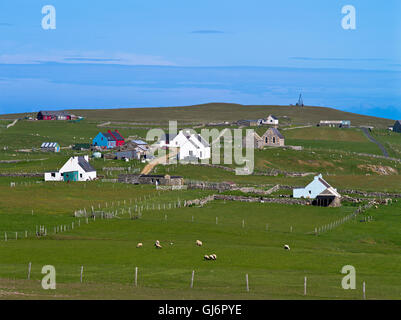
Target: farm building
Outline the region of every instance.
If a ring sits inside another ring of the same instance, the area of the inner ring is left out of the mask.
[[[99,132],[93,140],[92,145],[96,147],[105,148],[109,149],[110,148],[114,148],[123,145],[125,142],[125,140],[117,130],[113,131],[109,130],[105,133]]]
[[[238,126],[243,126],[248,127],[253,126],[257,126],[261,123],[259,122],[263,119],[256,119],[254,120],[238,120],[237,123]]]
[[[209,143],[205,141],[201,135],[197,133],[191,133],[186,130],[180,130],[178,134],[174,136],[169,135],[165,135],[159,142],[159,147],[179,148],[179,151],[177,155],[177,159],[181,160],[202,159],[209,159],[211,155],[211,149]]]
[[[41,146],[41,151],[48,152],[60,152],[60,145],[58,143],[54,142],[43,142]]]
[[[138,156],[137,152],[134,150],[126,150],[124,151],[117,151],[115,155],[118,160],[128,159],[132,160],[133,159],[139,159]]]
[[[118,148],[116,154],[117,159],[121,160],[122,159],[135,159],[139,160],[142,158],[146,158],[149,148],[148,144],[145,142],[141,140],[131,140],[126,143]]]
[[[96,171],[89,163],[89,156],[74,156],[69,159],[58,172],[46,172],[44,176],[45,181],[88,181],[96,179]]]
[[[65,111],[39,111],[39,113],[37,115],[37,120],[70,120],[72,119],[72,115],[69,112]]]
[[[260,119],[260,123],[258,124],[263,125],[278,125],[279,123],[278,117],[277,119],[274,115],[270,115],[265,119]]]
[[[293,189],[293,198],[301,198],[314,199],[313,204],[320,206],[338,206],[340,203],[341,196],[335,188],[334,188],[324,180],[321,174],[315,176],[313,181],[304,188],[299,188]]]
[[[347,120],[321,120],[318,125],[319,126],[337,127],[340,128],[350,128],[351,124],[351,121]]]
[[[122,183],[139,184],[148,184],[168,186],[180,186],[184,184],[184,180],[181,176],[159,175],[155,175],[133,174],[124,174],[118,176],[118,181]]]
[[[393,132],[396,132],[401,133],[401,121],[399,120],[397,120],[394,125],[392,129]]]

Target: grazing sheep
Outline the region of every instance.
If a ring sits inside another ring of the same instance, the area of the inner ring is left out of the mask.
[[[136,248],[140,248],[143,247],[143,243],[138,243],[136,247]]]
[[[212,260],[216,260],[217,258],[218,257],[214,254],[213,254],[209,256],[211,259]]]
[[[202,241],[198,240],[196,240],[196,245],[198,246],[202,246],[203,245]]]
[[[284,249],[286,250],[290,250],[290,249],[289,245],[284,245]]]
[[[210,257],[207,255],[205,255],[204,258],[204,260],[210,260]]]
[[[155,244],[155,248],[160,249],[163,247],[161,246],[159,240],[156,240]]]

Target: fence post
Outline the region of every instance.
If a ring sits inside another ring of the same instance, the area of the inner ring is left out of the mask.
[[[191,283],[190,288],[193,288],[194,276],[194,271],[195,273],[194,269],[192,272]]]
[[[135,270],[135,287],[137,287],[137,283],[138,273],[138,267],[136,267]]]
[[[85,267],[81,266],[80,282],[81,284],[83,280],[83,268]]]
[[[31,262],[29,262],[28,269],[28,280],[30,280],[31,268]]]
[[[249,292],[249,283],[248,274],[246,274],[246,291]]]
[[[307,277],[305,277],[304,280],[304,294],[306,297],[307,293]]]
[[[363,299],[366,300],[366,285],[364,281],[363,284]]]

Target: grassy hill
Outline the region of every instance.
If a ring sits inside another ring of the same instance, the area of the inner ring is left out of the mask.
[[[360,204],[344,201],[342,207],[332,208],[283,204],[213,201],[202,207],[167,207],[185,200],[199,199],[216,192],[211,190],[158,191],[154,186],[132,185],[99,181],[81,183],[45,183],[42,178],[0,177],[0,298],[11,299],[157,299],[361,299],[362,282],[367,281],[367,299],[398,299],[401,295],[398,283],[401,272],[400,201],[374,207],[359,216],[317,236],[313,234],[314,228],[330,225],[353,213]],[[0,172],[42,172],[59,168],[71,156],[91,152],[70,150],[67,146],[77,143],[88,143],[97,132],[118,127],[123,136],[146,137],[147,128],[174,118],[183,123],[266,117],[270,113],[277,115],[284,124],[297,125],[314,124],[321,119],[349,119],[356,125],[388,126],[392,120],[357,115],[328,108],[311,107],[247,106],[223,104],[209,104],[201,106],[147,109],[91,110],[73,113],[85,116],[86,120],[76,123],[61,121],[18,121],[15,126],[6,129],[7,120],[0,121]],[[261,174],[269,171],[322,173],[327,181],[338,189],[351,188],[370,191],[401,192],[400,182],[401,162],[380,157],[381,150],[357,128],[343,129],[311,126],[282,131],[287,144],[304,146],[303,150],[272,148],[255,151],[255,172]],[[220,168],[192,165],[172,164],[155,168],[155,174],[182,175],[185,179],[215,181],[233,181],[240,185],[251,185],[266,189],[275,184],[305,186],[313,176],[259,175],[240,176]],[[99,177],[116,178],[119,173],[138,171],[145,165],[137,161],[126,162],[116,160],[94,159],[90,162],[96,169]],[[376,128],[371,134],[386,146],[392,156],[401,158],[401,135]],[[45,291],[40,287],[41,267],[49,264],[55,266],[57,273],[57,291]],[[350,264],[357,268],[357,290],[342,290],[341,285],[341,267]],[[118,212],[118,217],[111,219],[89,219],[73,217],[73,211],[84,208],[90,213],[92,207],[105,212]],[[63,148],[60,153],[45,153],[31,150],[45,141],[58,141]],[[45,237],[34,236],[38,225],[44,225],[50,234]],[[145,208],[140,219],[133,219],[127,211],[135,212],[136,206]],[[133,287],[134,267],[139,267],[138,288]],[[203,261],[203,255],[217,253],[218,261]],[[303,279],[308,276],[308,295],[303,297]],[[162,242],[163,250],[157,250],[152,246],[156,238]],[[194,288],[189,288],[192,270],[196,270]],[[250,292],[245,291],[245,274],[249,274]],[[28,262],[32,262],[31,280],[27,280]],[[278,190],[275,196],[291,193],[292,189]],[[84,282],[80,284],[80,267],[84,265]],[[197,239],[204,241],[204,247],[194,246]],[[54,232],[61,225],[69,228],[63,232]],[[101,122],[115,121],[108,126],[98,126]],[[283,244],[291,245],[291,251],[284,251]],[[144,248],[136,249],[137,242],[143,242]],[[372,222],[365,222],[366,215],[372,217]],[[238,191],[225,191],[230,194],[243,194]],[[225,167],[243,166],[234,163]],[[121,166],[122,171],[109,168]],[[355,152],[372,154],[362,156]],[[128,122],[147,124],[134,125]]]
[[[146,108],[99,109],[95,110],[85,109],[68,110],[76,114],[91,120],[123,121],[153,123],[161,123],[170,120],[175,120],[185,122],[198,123],[224,121],[233,121],[243,119],[254,119],[266,117],[271,113],[280,118],[282,124],[303,125],[316,124],[321,120],[351,120],[352,125],[356,126],[365,125],[383,128],[393,124],[394,120],[357,114],[326,107],[317,107],[307,106],[303,108],[292,106],[246,105],[223,103],[211,103],[199,105],[178,107]],[[3,119],[14,119],[28,114],[8,114],[0,116]]]

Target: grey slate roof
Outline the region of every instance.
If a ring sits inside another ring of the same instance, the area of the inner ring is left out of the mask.
[[[97,171],[88,163],[90,162],[87,162],[83,156],[78,156],[78,163],[85,172],[90,172]]]
[[[273,133],[279,137],[279,138],[284,139],[284,137],[277,128],[270,128],[273,132]]]

